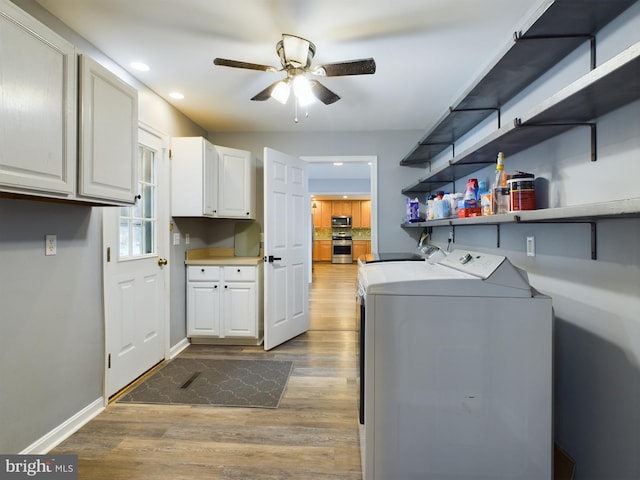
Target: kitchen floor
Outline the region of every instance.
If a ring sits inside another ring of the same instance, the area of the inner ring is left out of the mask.
[[[279,408],[275,409],[186,406],[142,405],[112,403],[106,410],[51,452],[55,454],[79,454],[79,479],[104,480],[135,479],[280,480],[286,479],[325,480],[361,480],[357,411],[357,373],[356,288],[357,266],[314,262],[313,282],[310,292],[310,331],[268,352],[259,347],[191,346],[180,355],[213,358],[262,358],[294,361],[294,368]]]

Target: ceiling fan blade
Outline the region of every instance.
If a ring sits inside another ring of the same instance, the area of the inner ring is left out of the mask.
[[[315,80],[310,80],[311,91],[315,97],[326,105],[334,103],[340,99],[341,97],[323,85],[319,82]]]
[[[376,65],[373,58],[366,59],[347,61],[327,64],[319,66],[313,69],[312,72],[317,75],[323,75],[328,77],[335,76],[360,75],[367,74],[374,74],[376,70]]]
[[[213,62],[215,65],[247,69],[262,71],[276,72],[279,71],[277,68],[270,66],[252,63],[226,59],[220,58],[215,58]]]
[[[263,101],[267,100],[271,98],[271,94],[274,89],[276,85],[281,81],[279,80],[270,85],[262,91],[255,95],[251,100],[256,101]]]

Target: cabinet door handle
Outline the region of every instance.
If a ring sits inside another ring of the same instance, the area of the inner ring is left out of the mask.
[[[237,273],[240,273],[241,271],[241,269],[237,269]]]

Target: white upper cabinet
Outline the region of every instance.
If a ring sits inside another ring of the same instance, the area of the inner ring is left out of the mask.
[[[171,184],[171,215],[176,217],[246,218],[255,220],[255,165],[249,152],[225,147],[215,146],[202,137],[177,137],[172,139]]]
[[[137,90],[85,55],[78,56],[73,45],[9,1],[0,0],[0,191],[29,196],[55,198],[104,205],[133,204],[137,193],[137,145],[138,107]]]
[[[44,191],[62,198],[68,197],[75,192],[76,169],[76,61],[74,46],[6,0],[0,0],[0,190],[37,195]]]
[[[218,181],[218,216],[222,217],[255,219],[256,198],[255,193],[255,167],[251,159],[250,152],[226,147],[215,146],[218,156],[218,167],[219,177],[222,181]]]
[[[89,57],[80,54],[79,58],[80,114],[80,131],[78,193],[83,196],[109,201],[128,203],[134,203],[137,192],[137,175],[136,160],[138,120],[138,91]]]

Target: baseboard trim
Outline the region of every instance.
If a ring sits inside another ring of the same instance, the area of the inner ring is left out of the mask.
[[[170,348],[169,355],[169,359],[171,359],[175,357],[190,345],[190,341],[186,336],[185,338],[172,347]]]
[[[44,455],[74,433],[104,410],[104,399],[100,397],[80,411],[52,430],[23,450],[19,454],[31,454]]]

